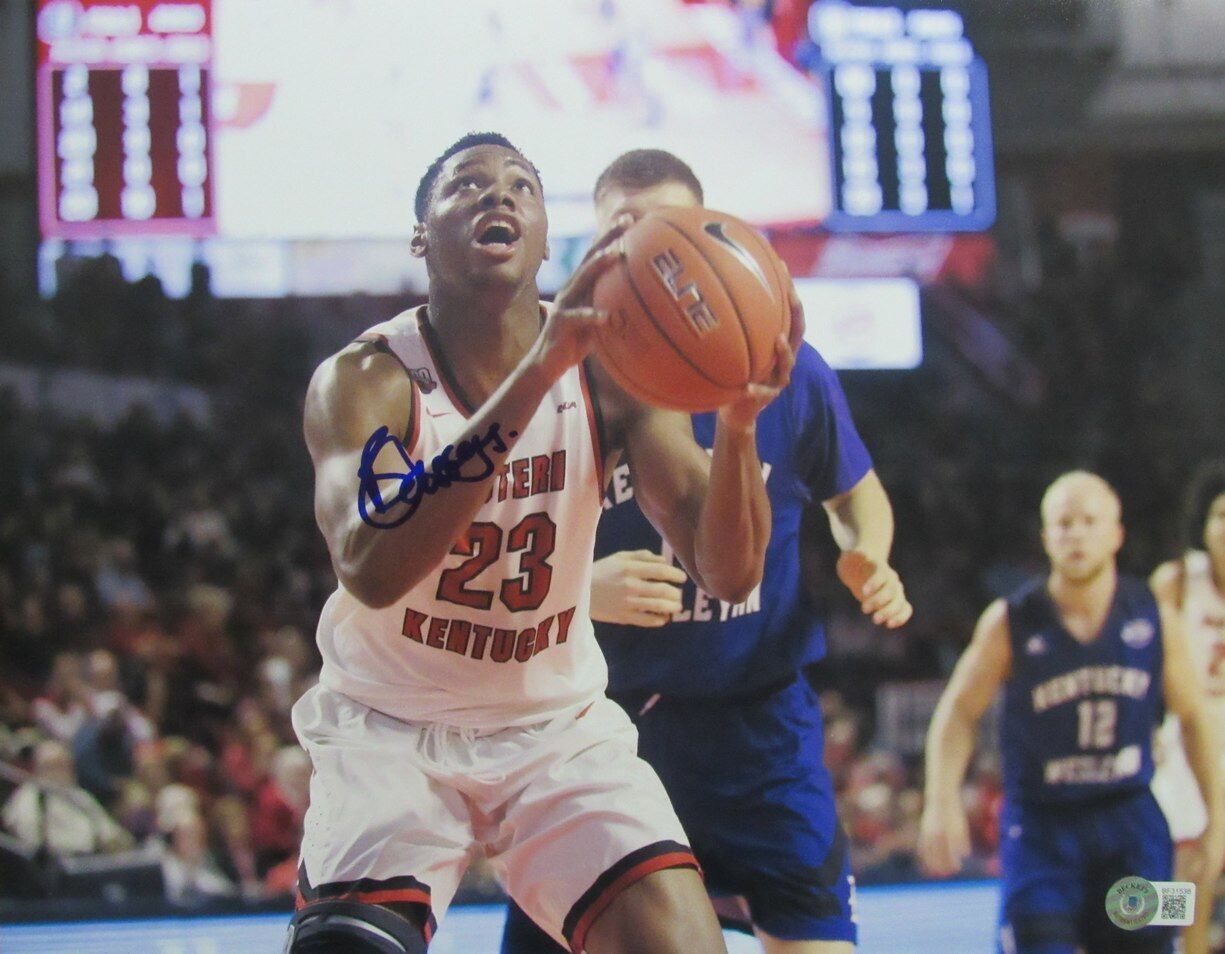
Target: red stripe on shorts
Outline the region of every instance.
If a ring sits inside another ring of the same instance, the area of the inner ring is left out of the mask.
[[[674,851],[645,859],[622,873],[596,896],[578,919],[569,939],[572,954],[583,954],[587,934],[595,920],[615,899],[619,894],[642,878],[657,871],[674,868],[690,867],[700,871],[700,867],[692,852]]]
[[[423,924],[419,927],[428,943],[436,929],[437,923],[432,911],[430,890],[412,877],[385,879],[390,882],[412,882],[411,886],[399,887],[379,886],[379,879],[364,878],[349,882],[332,882],[313,889],[306,878],[304,867],[300,867],[298,888],[295,899],[295,909],[300,909],[318,901],[343,900],[375,905],[404,904],[424,906]]]

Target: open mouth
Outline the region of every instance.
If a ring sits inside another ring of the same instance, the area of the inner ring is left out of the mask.
[[[519,236],[513,227],[505,223],[495,222],[485,227],[477,236],[477,243],[482,246],[498,248],[505,248],[514,244]]]

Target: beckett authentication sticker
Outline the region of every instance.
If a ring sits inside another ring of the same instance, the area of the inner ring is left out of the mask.
[[[1172,925],[1184,926],[1192,923],[1195,897],[1195,884],[1186,882],[1151,882],[1139,876],[1128,876],[1117,881],[1108,891],[1105,906],[1109,918],[1115,925],[1126,930],[1136,930],[1149,925],[1165,926]]]

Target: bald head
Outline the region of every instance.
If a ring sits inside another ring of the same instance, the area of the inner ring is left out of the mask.
[[[1049,520],[1049,515],[1065,507],[1071,502],[1083,503],[1092,502],[1107,513],[1112,513],[1114,521],[1121,521],[1121,503],[1116,491],[1106,480],[1088,471],[1078,470],[1065,473],[1052,482],[1044,493],[1041,505],[1041,513],[1045,525]]]
[[[1041,506],[1043,543],[1054,571],[1071,581],[1086,582],[1106,571],[1113,571],[1116,555],[1122,544],[1121,503],[1115,490],[1101,476],[1085,471],[1072,471],[1059,477],[1046,489]]]

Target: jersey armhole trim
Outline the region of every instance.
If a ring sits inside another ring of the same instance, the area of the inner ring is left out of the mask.
[[[598,394],[586,360],[579,364],[579,376],[580,384],[586,406],[586,411],[595,458],[598,502],[602,507],[606,491],[605,458],[606,439],[603,416],[598,403]]]

